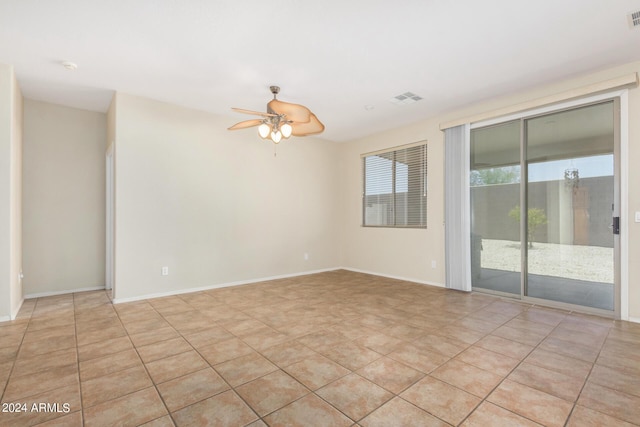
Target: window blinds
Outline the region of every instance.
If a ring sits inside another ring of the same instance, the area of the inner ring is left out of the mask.
[[[425,141],[417,145],[413,145],[390,151],[377,152],[363,155],[363,226],[425,228],[427,224],[427,145]]]

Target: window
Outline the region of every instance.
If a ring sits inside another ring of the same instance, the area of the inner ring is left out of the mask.
[[[418,228],[426,228],[427,224],[427,145],[425,141],[396,150],[372,153],[363,155],[363,226]]]

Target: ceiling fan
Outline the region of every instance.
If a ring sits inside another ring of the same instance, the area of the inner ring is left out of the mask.
[[[277,145],[283,138],[287,139],[291,136],[304,136],[318,134],[324,131],[324,126],[308,108],[302,105],[290,103],[278,100],[276,97],[280,90],[279,86],[270,86],[270,90],[274,97],[267,105],[267,113],[237,108],[232,108],[232,110],[242,113],[260,116],[262,118],[242,121],[228,128],[230,130],[235,130],[258,126],[258,132],[261,138],[265,139],[269,138]]]

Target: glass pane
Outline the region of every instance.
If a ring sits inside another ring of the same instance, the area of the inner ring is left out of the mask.
[[[614,126],[613,103],[608,102],[527,120],[527,263],[528,269],[526,295],[534,297],[608,310],[614,310],[614,238],[610,227],[614,197]]]
[[[426,190],[425,183],[426,173],[425,169],[426,165],[426,145],[422,145],[401,150],[395,151],[395,216],[396,226],[403,226],[422,227],[426,226]]]
[[[365,175],[364,179],[365,185],[364,208],[364,225],[379,226],[388,226],[393,225],[393,161],[387,157],[379,156],[369,156],[364,158],[365,165],[364,166]]]
[[[470,188],[471,200],[471,270],[473,287],[521,296],[521,286],[520,218],[516,211],[519,207],[520,199],[520,120],[493,126],[471,130]]]

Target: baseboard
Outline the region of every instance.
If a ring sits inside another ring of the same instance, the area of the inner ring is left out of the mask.
[[[13,320],[12,319],[11,316],[0,316],[0,322],[4,322]]]
[[[342,267],[339,269],[355,272],[361,273],[383,277],[393,279],[411,282],[419,284],[444,288],[446,285],[434,282],[429,282],[413,278],[404,277],[385,274],[381,273],[358,269],[346,267]]]
[[[19,304],[16,309],[15,308],[11,314],[11,319],[9,320],[15,320],[25,300],[25,298],[22,298]]]
[[[31,299],[35,298],[51,296],[81,292],[101,290],[105,290],[105,286],[99,286],[97,287],[93,287],[79,288],[66,290],[47,292],[28,294],[24,296],[24,299]]]
[[[339,270],[341,268],[337,267],[335,268],[329,268],[282,275],[272,276],[252,279],[198,287],[170,291],[125,298],[115,298],[111,301],[116,304],[131,302],[155,298],[159,298],[176,295],[203,291],[221,288],[244,285],[249,284],[273,280],[295,277],[303,276],[331,271]]]
[[[628,320],[630,322],[636,323],[640,323],[640,318],[634,317],[629,317]]]

